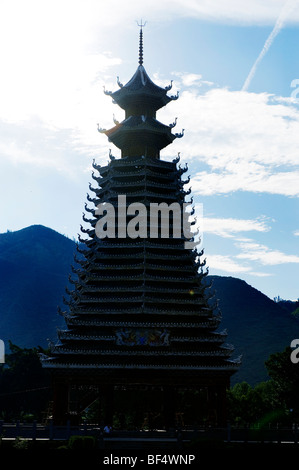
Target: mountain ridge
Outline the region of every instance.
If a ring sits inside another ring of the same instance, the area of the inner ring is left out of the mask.
[[[33,225],[17,231],[0,234],[0,338],[8,345],[9,340],[21,347],[47,347],[49,341],[57,342],[56,329],[64,326],[64,320],[58,313],[58,307],[62,302],[66,287],[70,287],[68,279],[76,250],[76,245],[74,241],[50,228],[39,225]],[[212,281],[212,288],[219,303],[222,319],[219,330],[228,329],[228,342],[235,346],[234,356],[243,355],[243,362],[239,372],[233,376],[232,382],[245,380],[249,383],[254,384],[267,379],[267,373],[264,364],[270,354],[285,349],[295,337],[299,337],[299,320],[290,314],[291,307],[285,308],[242,280],[231,276],[217,276],[209,275],[208,279]]]

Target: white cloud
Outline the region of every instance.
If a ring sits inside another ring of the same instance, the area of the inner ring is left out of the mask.
[[[118,60],[97,51],[103,51],[101,46],[107,36],[112,35],[124,36],[129,28],[136,28],[135,20],[142,16],[150,22],[173,21],[183,17],[193,17],[207,20],[248,24],[273,24],[278,16],[284,4],[284,0],[253,0],[249,3],[235,0],[216,0],[212,2],[192,0],[167,0],[162,2],[157,0],[129,0],[125,2],[118,0],[112,0],[104,2],[96,0],[50,0],[26,0],[13,0],[0,3],[0,43],[5,46],[0,49],[1,71],[1,90],[7,91],[7,85],[14,89],[15,95],[6,96],[1,94],[1,109],[9,110],[8,104],[12,105],[11,114],[17,105],[18,111],[22,104],[24,109],[30,103],[37,106],[40,102],[40,106],[49,107],[53,101],[53,107],[57,106],[60,98],[69,100],[63,96],[68,88],[72,92],[86,84],[86,79],[101,71]],[[185,85],[202,83],[201,76],[195,72],[182,77]],[[291,22],[299,22],[299,11],[294,10]],[[58,93],[58,97],[50,93],[54,88]]]
[[[250,242],[239,243],[238,246],[241,250],[243,252],[237,255],[236,254],[236,258],[241,259],[254,261],[266,265],[272,266],[287,263],[299,263],[299,256],[291,254],[286,254],[278,250],[271,250],[266,246],[252,241]]]
[[[2,65],[0,80],[0,118],[5,123],[25,125],[27,132],[24,142],[12,140],[11,144],[30,151],[26,141],[35,139],[37,132],[42,126],[48,131],[48,138],[56,142],[59,131],[66,130],[69,147],[88,155],[93,154],[100,148],[106,151],[109,145],[96,131],[96,122],[102,127],[111,127],[114,108],[112,102],[101,92],[103,84],[115,90],[115,80],[111,83],[110,70],[122,61],[117,57],[113,57],[101,47],[104,35],[111,34],[111,25],[116,26],[117,34],[122,35],[125,27],[136,28],[135,19],[142,15],[149,20],[174,20],[180,15],[223,21],[240,21],[246,23],[258,23],[271,22],[278,14],[283,4],[282,0],[253,1],[248,4],[234,0],[207,2],[198,2],[194,0],[178,0],[161,2],[145,0],[141,5],[137,0],[102,2],[91,0],[84,2],[79,0],[59,2],[55,0],[40,2],[36,0],[21,1],[13,0],[9,2],[2,2],[0,8],[0,42],[9,46],[1,48],[0,59]],[[298,158],[297,145],[299,130],[299,110],[292,101],[266,94],[258,94],[214,88],[204,94],[202,85],[213,86],[199,74],[174,72],[182,89],[179,100],[163,110],[158,118],[163,122],[173,122],[174,116],[179,116],[177,128],[185,128],[186,139],[179,139],[162,153],[168,158],[179,150],[187,160],[196,159],[209,165],[209,172],[201,171],[192,177],[192,189],[194,193],[208,194],[223,193],[241,190],[298,196],[297,184],[299,171],[295,168]],[[117,119],[122,119],[121,110],[117,110]],[[30,161],[34,164],[38,159],[32,156]],[[127,19],[130,26],[124,26]]]
[[[57,126],[57,109],[63,110],[61,120],[67,107],[69,111],[68,116],[72,121],[73,101],[74,96],[78,91],[77,100],[81,100],[80,92],[90,86],[89,80],[94,80],[110,66],[119,63],[121,59],[111,57],[103,52],[101,45],[104,38],[111,34],[124,35],[126,29],[136,27],[135,19],[143,15],[150,21],[173,21],[183,16],[215,20],[248,23],[271,23],[277,16],[283,4],[283,0],[265,0],[262,5],[258,0],[253,0],[249,4],[232,0],[208,2],[199,2],[195,0],[167,0],[163,2],[156,0],[128,0],[124,2],[117,0],[103,2],[95,0],[66,0],[62,2],[57,0],[45,0],[41,2],[37,0],[12,0],[0,3],[0,43],[5,46],[0,49],[1,72],[0,83],[1,116],[7,119],[27,119],[27,109],[38,115],[43,109],[43,115],[55,113],[55,121]],[[204,83],[201,76],[195,72],[181,76],[185,85]],[[295,12],[291,20],[299,20],[299,12]],[[8,93],[9,88],[14,93]],[[110,27],[114,27],[113,34]]]
[[[207,265],[209,266],[211,275],[215,271],[221,271],[226,273],[238,275],[240,274],[263,278],[273,276],[274,274],[270,272],[264,272],[259,269],[258,271],[253,263],[259,263],[265,266],[273,266],[288,263],[299,263],[299,256],[295,255],[289,255],[276,250],[271,250],[267,247],[258,243],[253,241],[237,245],[236,245],[242,252],[238,254],[225,255],[213,254],[209,254],[207,257]],[[240,263],[241,259],[246,264]]]
[[[294,236],[299,236],[299,230],[297,230],[293,232]]]
[[[291,104],[291,98],[286,102],[281,102],[275,97],[266,93],[252,93],[237,91],[231,91],[224,88],[214,88],[203,95],[193,90],[183,91],[179,100],[175,103],[176,111],[179,117],[178,124],[185,128],[188,139],[178,141],[180,146],[185,146],[184,151],[188,153],[188,158],[196,155],[205,157],[208,164],[215,170],[226,168],[231,171],[237,169],[240,164],[249,165],[248,170],[255,172],[263,169],[265,165],[298,165],[298,159],[297,147],[299,128],[299,109]],[[174,111],[168,106],[163,113]]]
[[[204,233],[212,233],[221,237],[233,239],[232,252],[230,255],[226,255],[212,254],[208,256],[208,262],[209,266],[212,270],[220,271],[231,274],[244,274],[256,277],[268,277],[273,274],[254,269],[252,261],[260,261],[260,257],[257,254],[261,255],[262,245],[257,244],[250,238],[237,236],[237,234],[244,232],[266,232],[271,229],[267,224],[268,220],[264,217],[253,219],[214,218],[208,217],[204,217],[202,222]],[[245,259],[245,265],[238,262]],[[269,260],[262,264],[269,264]],[[263,247],[264,252],[267,247]]]
[[[186,160],[208,164],[209,169],[200,171],[192,177],[192,192],[207,195],[228,193],[239,190],[295,196],[299,195],[298,181],[299,175],[298,156],[299,108],[289,99],[278,97],[264,93],[260,94],[214,88],[202,94],[195,90],[185,89],[176,103],[176,112],[179,117],[178,125],[186,130],[186,138],[174,141],[171,151],[180,151]],[[170,109],[165,109],[162,118],[166,122],[171,118]],[[166,147],[165,154],[171,150]]]
[[[203,224],[203,233],[212,233],[219,236],[223,237],[228,238],[234,237],[237,233],[242,232],[252,232],[250,231],[266,232],[270,230],[270,226],[267,226],[265,218],[255,219],[244,219],[224,218],[220,218],[204,217],[202,222]]]
[[[235,261],[234,261],[232,257],[227,255],[219,255],[215,254],[215,255],[212,254],[207,257],[207,263],[210,269],[213,270],[218,270],[229,273],[246,273],[250,271],[250,267],[241,265]]]
[[[230,193],[236,191],[247,191],[261,193],[268,193],[289,196],[299,196],[299,189],[298,185],[299,171],[282,172],[275,175],[269,175],[264,171],[260,173],[252,174],[246,174],[246,169],[242,169],[242,165],[236,172],[232,173],[224,172],[224,174],[203,172],[198,173],[193,179],[192,184],[193,192],[203,195],[221,194]]]
[[[252,271],[247,274],[257,277],[269,277],[273,276],[273,273],[258,272]]]
[[[127,21],[132,21],[132,12],[134,12],[134,19],[143,17],[150,21],[165,21],[185,17],[192,17],[210,21],[217,21],[222,23],[245,24],[243,25],[256,24],[260,25],[263,24],[270,25],[274,24],[285,2],[284,0],[263,0],[263,2],[256,0],[249,2],[241,2],[237,0],[214,0],[214,2],[193,0],[165,0],[162,2],[159,0],[128,0],[125,2],[118,0],[111,0],[108,2],[97,2],[94,0],[82,2],[86,9],[93,10],[95,16],[103,17],[104,28],[123,24]],[[299,15],[298,11],[294,11],[292,17],[286,21],[294,23],[299,22]],[[81,2],[74,2],[74,9],[77,9]],[[72,8],[73,2],[70,3]]]
[[[172,72],[172,75],[176,77],[176,79],[177,83],[181,82],[182,86],[185,87],[191,87],[193,86],[200,87],[203,85],[211,86],[214,85],[213,82],[204,80],[201,74],[192,73],[184,72]]]
[[[107,109],[109,100],[102,99],[101,90],[109,68],[122,62],[118,57],[113,57],[100,46],[103,35],[103,27],[96,27],[106,19],[101,12],[96,22],[95,14],[102,2],[88,1],[46,1],[29,0],[25,2],[12,0],[12,2],[0,2],[0,42],[2,46],[0,52],[1,73],[0,78],[0,118],[6,122],[17,123],[38,119],[47,127],[53,129],[78,129],[84,133],[92,117],[95,126],[98,118],[94,114],[103,107]],[[93,46],[96,40],[99,47]]]

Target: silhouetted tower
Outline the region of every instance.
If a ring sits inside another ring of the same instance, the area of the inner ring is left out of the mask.
[[[42,364],[52,371],[54,391],[54,421],[62,424],[70,416],[80,416],[81,411],[91,401],[100,396],[102,418],[111,422],[122,393],[143,397],[139,406],[137,397],[135,404],[140,414],[153,409],[161,414],[165,427],[174,426],[175,412],[179,409],[178,390],[191,390],[199,394],[197,400],[199,409],[192,411],[197,420],[208,419],[219,424],[225,422],[225,398],[231,375],[239,368],[239,360],[230,359],[234,347],[225,343],[227,332],[218,330],[221,319],[206,281],[205,260],[201,260],[204,252],[186,248],[185,242],[192,240],[181,231],[178,237],[171,231],[177,222],[175,213],[170,213],[169,223],[170,235],[166,238],[162,232],[161,218],[157,219],[156,238],[151,237],[150,217],[146,219],[146,233],[134,239],[126,234],[126,223],[135,217],[132,213],[126,221],[117,217],[133,203],[143,203],[150,213],[150,204],[178,203],[183,212],[190,190],[183,189],[190,179],[181,179],[187,168],[179,165],[179,157],[171,161],[160,160],[160,151],[176,139],[182,137],[183,133],[173,134],[172,130],[176,123],[165,125],[156,119],[156,111],[179,97],[167,95],[172,85],[163,88],[153,83],[143,65],[143,24],[140,29],[139,64],[134,76],[123,86],[118,79],[119,90],[105,93],[125,111],[125,119],[108,130],[98,128],[121,152],[121,158],[110,157],[110,162],[105,166],[92,163],[98,174],[92,173],[95,186],[89,189],[96,195],[84,206],[90,217],[82,216],[88,228],[80,227],[85,237],[79,237],[77,268],[72,268],[76,278],[70,279],[74,287],[66,302],[68,309],[61,312],[65,319],[66,328],[58,331],[59,343],[52,346],[50,357],[43,357]],[[115,238],[108,237],[101,239],[96,235],[97,206],[108,202],[115,207]],[[118,207],[121,195],[124,207]],[[156,405],[151,400],[151,394],[155,395]],[[73,406],[75,391],[77,397]]]

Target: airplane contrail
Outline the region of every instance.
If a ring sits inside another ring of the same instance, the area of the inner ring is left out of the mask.
[[[298,0],[288,0],[285,4],[280,13],[277,19],[274,27],[267,39],[260,53],[252,67],[242,87],[242,91],[247,91],[248,88],[256,72],[258,66],[269,49],[277,35],[283,27],[285,23],[287,18],[296,5],[298,5]]]

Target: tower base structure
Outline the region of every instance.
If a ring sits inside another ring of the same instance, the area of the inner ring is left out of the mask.
[[[112,375],[104,378],[95,374],[91,378],[83,372],[69,375],[64,373],[53,376],[53,421],[55,425],[65,425],[69,421],[73,424],[80,424],[87,408],[95,402],[93,417],[99,426],[111,425],[120,429],[173,429],[201,425],[222,426],[226,425],[227,418],[226,401],[226,392],[230,385],[229,377],[224,375],[200,377],[184,374],[172,377],[164,373],[153,376],[139,371],[138,374]]]

